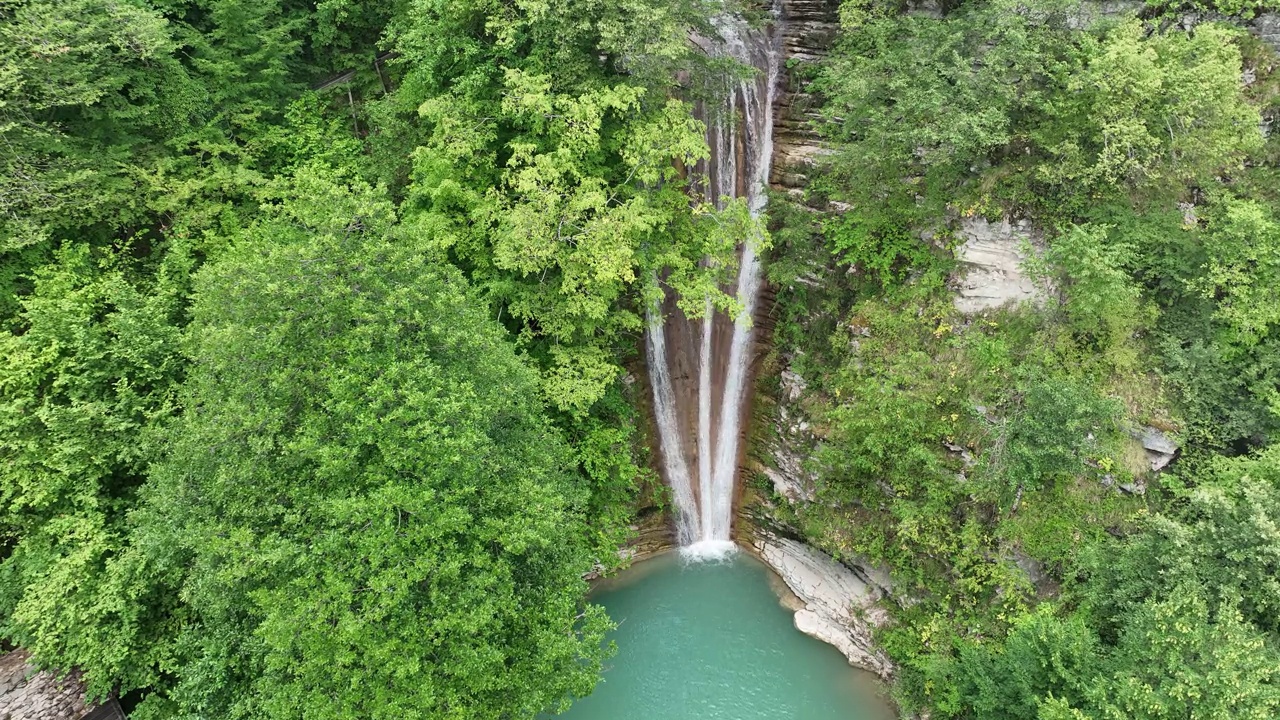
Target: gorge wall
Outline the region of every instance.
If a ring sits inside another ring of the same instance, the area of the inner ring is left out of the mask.
[[[806,66],[823,58],[838,34],[839,0],[781,0],[781,46],[784,72],[780,78],[774,112],[774,149],[769,180],[771,189],[798,195],[804,191],[816,160],[825,151],[816,128],[818,101],[809,86]]]
[[[772,491],[767,497],[747,497],[739,511],[740,541],[780,575],[798,599],[796,625],[803,631],[838,647],[853,664],[889,678],[894,667],[872,641],[874,627],[887,619],[880,602],[893,592],[887,573],[855,558],[836,560],[804,544],[804,534],[777,519],[792,515],[775,507],[814,502],[816,476],[809,462],[820,441],[804,411],[805,382],[782,353],[765,384],[774,386],[768,407],[755,420],[752,472],[760,474]],[[821,59],[837,36],[839,3],[835,0],[785,0],[780,4],[785,22],[782,33],[785,72],[781,79],[775,111],[775,142],[770,189],[801,199],[825,149],[817,130],[819,100],[806,82],[805,64]],[[969,316],[1009,304],[1048,302],[1058,290],[1026,275],[1021,265],[1027,248],[1038,252],[1043,233],[1024,219],[989,222],[981,218],[950,217],[947,222],[958,243],[954,254],[960,268],[952,278],[956,310]],[[1176,442],[1157,426],[1136,425],[1128,430],[1134,440],[1133,454],[1154,474],[1167,466],[1179,451]],[[1096,19],[1136,13],[1145,7],[1140,1],[1085,2],[1079,13],[1080,25]],[[1270,12],[1237,24],[1280,51],[1280,13]],[[940,17],[937,3],[911,2],[909,12]],[[1018,565],[1039,589],[1040,573],[1019,555]],[[1143,493],[1142,474],[1136,483],[1114,487],[1114,493]],[[1213,17],[1189,14],[1178,21],[1189,28]],[[1270,131],[1275,117],[1263,114],[1264,133]],[[965,449],[947,447],[968,463]],[[1248,66],[1242,83],[1253,82]]]
[[[887,680],[893,675],[893,664],[873,640],[874,629],[889,619],[879,602],[892,590],[887,573],[866,564],[842,563],[799,540],[795,531],[776,521],[768,504],[748,498],[739,509],[739,542],[776,572],[792,594],[789,606],[795,613],[795,628],[838,649],[851,664]],[[819,100],[809,85],[811,64],[825,57],[838,32],[839,0],[782,0],[780,7],[783,68],[774,109],[774,143],[769,188],[803,202],[805,190],[825,149],[817,128]],[[804,386],[801,377],[783,368],[780,397],[769,406],[774,416],[754,418],[773,426],[752,434],[763,439],[752,455],[768,457],[762,465],[744,468],[744,472],[763,471],[773,482],[775,489],[785,502],[812,501],[812,479],[804,465],[815,443],[800,407]],[[762,357],[768,348],[756,349]]]

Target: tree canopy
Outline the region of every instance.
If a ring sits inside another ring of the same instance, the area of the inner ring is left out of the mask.
[[[543,413],[535,373],[522,363],[459,275],[399,225],[386,195],[366,186],[340,187],[315,174],[302,173],[282,200],[236,238],[233,247],[197,275],[188,344],[193,361],[182,399],[185,412],[166,432],[167,458],[154,471],[144,507],[135,514],[136,546],[178,590],[190,619],[172,642],[182,683],[144,706],[144,717],[524,717],[592,688],[601,657],[602,610],[584,605],[582,569],[591,564],[586,529],[578,513],[588,491],[574,471],[568,446]]]

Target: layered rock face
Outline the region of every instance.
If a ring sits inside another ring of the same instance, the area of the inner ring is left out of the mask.
[[[893,590],[888,573],[865,563],[843,563],[795,539],[800,533],[779,521],[772,500],[757,498],[744,508],[739,541],[770,567],[794,597],[784,604],[794,611],[795,628],[838,649],[853,666],[869,671],[885,681],[891,678],[894,665],[875,644],[872,633],[890,618],[881,601]],[[790,368],[782,370],[774,418],[774,433],[762,442],[757,470],[769,478],[780,502],[799,506],[816,501],[816,477],[808,463],[820,441],[810,424],[802,400],[808,386],[803,377]]]
[[[769,181],[771,187],[778,191],[801,192],[806,185],[815,159],[825,151],[813,121],[817,118],[818,101],[810,91],[805,65],[822,58],[835,39],[838,27],[839,0],[782,0],[782,26],[783,70],[774,110],[774,141],[772,165]]]
[[[1026,302],[1040,302],[1045,298],[1047,289],[1024,271],[1023,266],[1029,248],[1035,248],[1039,243],[1039,235],[1024,221],[1013,224],[1006,220],[998,223],[992,223],[982,218],[963,218],[959,224],[958,233],[962,240],[955,252],[961,268],[951,280],[956,292],[954,303],[957,309],[964,313],[975,313],[1005,305]]]
[[[39,670],[30,663],[29,654],[24,650],[17,650],[0,656],[0,720],[123,720],[124,716],[114,699],[102,706],[95,706],[87,701],[84,687],[78,673],[63,675]]]
[[[774,435],[764,440],[764,454],[773,462],[763,466],[762,471],[770,480],[777,494],[791,503],[815,501],[817,474],[805,466],[806,459],[814,452],[817,443],[808,418],[800,408],[800,400],[807,387],[805,380],[796,372],[786,369],[781,372],[780,383],[781,396],[774,425]]]
[[[799,601],[794,618],[795,627],[802,632],[836,647],[852,665],[872,672],[882,679],[889,679],[893,671],[892,662],[875,644],[872,636],[873,630],[888,621],[888,614],[878,603],[888,590],[888,578],[865,568],[853,569],[802,543],[758,529],[750,539],[750,548],[778,574]]]
[[[770,521],[765,518],[750,518],[742,526],[739,540],[775,571],[794,596],[789,606],[795,611],[795,628],[835,647],[854,665],[887,680],[892,675],[892,663],[873,643],[872,631],[889,616],[878,604],[887,587],[875,582],[817,550],[765,527]],[[774,145],[769,183],[772,190],[800,195],[808,183],[818,158],[826,152],[816,127],[819,99],[810,91],[807,64],[820,60],[834,41],[837,32],[839,0],[781,0],[783,63],[774,109]],[[788,502],[802,503],[814,500],[814,477],[803,465],[816,443],[799,403],[806,384],[798,374],[783,370],[783,388],[776,434],[761,450],[769,460],[763,468],[779,495]]]

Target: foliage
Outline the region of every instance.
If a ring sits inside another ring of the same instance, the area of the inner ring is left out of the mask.
[[[1061,272],[1067,298],[1065,308],[1074,331],[1083,335],[1086,342],[1095,343],[1099,350],[1110,354],[1112,362],[1121,367],[1133,367],[1138,363],[1132,337],[1153,317],[1145,309],[1140,287],[1132,278],[1128,268],[1133,266],[1136,249],[1132,244],[1108,239],[1110,228],[1087,225],[1072,226],[1055,238],[1048,253],[1048,260]]]
[[[1220,460],[1180,516],[1152,515],[1143,519],[1139,532],[1126,542],[1108,541],[1094,546],[1085,566],[1090,576],[1075,592],[1084,604],[1071,610],[1048,603],[1014,622],[1004,641],[966,643],[956,661],[958,715],[982,718],[1039,718],[1069,711],[1068,717],[1107,718],[1265,718],[1280,710],[1275,641],[1278,624],[1274,566],[1280,538],[1276,533],[1277,456],[1273,450],[1253,459]]]
[[[1216,171],[1237,167],[1248,153],[1261,148],[1258,110],[1243,97],[1238,79],[1241,72],[1240,51],[1230,42],[1236,31],[1219,25],[1205,25],[1191,34],[1172,32],[1147,35],[1139,22],[1132,19],[1107,32],[1099,41],[1085,34],[1080,48],[1085,60],[1063,88],[1071,99],[1046,108],[1047,121],[1031,133],[1048,154],[1047,163],[1039,168],[1040,175],[1052,184],[1127,185],[1139,190],[1206,178]]]
[[[1005,418],[994,432],[991,449],[983,456],[993,480],[999,477],[1003,500],[1012,500],[1010,492],[1043,487],[1057,480],[1082,475],[1087,471],[1086,460],[1097,455],[1101,444],[1094,438],[1114,433],[1119,409],[1113,399],[1098,396],[1094,389],[1070,377],[1054,376],[1033,369],[1031,376],[1017,386],[1012,401],[1004,408]]]
[[[421,0],[376,4],[339,0],[0,0],[0,633],[48,666],[83,669],[93,694],[142,698],[136,717],[532,717],[590,691],[601,665],[606,617],[585,600],[584,570],[616,567],[636,499],[652,481],[635,395],[623,372],[654,299],[675,291],[689,314],[737,306],[722,289],[742,238],[774,245],[770,277],[781,289],[775,342],[809,381],[819,502],[788,511],[802,532],[831,553],[890,565],[898,592],[881,642],[900,668],[897,696],[940,717],[1068,719],[1274,717],[1277,713],[1277,428],[1280,424],[1280,200],[1275,183],[1280,141],[1257,130],[1277,109],[1280,58],[1224,24],[1169,22],[1184,11],[1252,17],[1266,2],[1152,2],[1147,16],[1099,20],[1068,0],[945,1],[937,18],[875,0],[843,2],[840,38],[814,84],[824,104],[818,125],[833,150],[809,196],[843,212],[814,212],[776,201],[765,233],[740,203],[714,209],[689,199],[708,149],[693,109],[748,73],[688,43],[718,11],[763,17],[737,1]],[[1058,302],[962,317],[945,291],[958,218],[1028,216],[1049,232],[1038,272],[1054,281]],[[1126,429],[1153,422],[1185,443],[1178,465],[1154,478]],[[341,89],[307,91],[350,69]]]
[[[1251,344],[1268,335],[1271,326],[1280,321],[1280,309],[1274,301],[1276,289],[1280,289],[1280,224],[1266,206],[1257,202],[1225,197],[1209,221],[1208,236],[1205,243],[1208,259],[1205,275],[1194,283],[1207,297],[1216,301],[1216,318],[1224,322],[1231,332],[1236,343]]]
[[[1259,119],[1274,113],[1275,55],[1239,30],[1207,21],[1190,28],[1152,16],[1091,20],[1089,7],[1053,2],[978,2],[943,8],[941,17],[890,12],[874,3],[852,0],[842,4],[842,34],[816,85],[826,95],[821,130],[834,146],[819,194],[845,204],[816,242],[871,281],[826,291],[843,321],[827,343],[790,330],[805,378],[819,395],[815,420],[823,441],[816,464],[820,502],[791,510],[807,536],[835,553],[890,565],[895,578],[894,621],[879,637],[900,668],[895,693],[904,709],[929,708],[935,717],[1098,720],[1102,718],[1271,717],[1277,712],[1274,536],[1274,450],[1246,460],[1223,457],[1267,446],[1276,430],[1277,364],[1274,307],[1274,143],[1258,133]],[[1052,282],[1045,304],[958,316],[933,281],[956,222],[974,216],[1027,217],[1046,229],[1044,253],[1031,252],[1024,271]],[[1183,442],[1180,464],[1156,477],[1127,429],[1154,423]],[[1250,16],[1254,5],[1240,2],[1210,9]]]
[[[812,395],[806,402],[823,437],[815,463],[820,501],[794,510],[804,533],[836,556],[862,558],[892,568],[896,590],[912,600],[894,608],[897,623],[881,635],[884,646],[900,665],[898,690],[906,707],[924,701],[936,711],[958,706],[952,655],[973,637],[1002,636],[1009,621],[1021,615],[1036,590],[1013,560],[1018,553],[1031,552],[1056,573],[1072,567],[1081,536],[1097,539],[1108,524],[1121,521],[1136,505],[1098,486],[1102,463],[1125,482],[1127,472],[1117,459],[1122,451],[1119,403],[1100,388],[1100,378],[1074,359],[1087,350],[1073,340],[1073,334],[1036,312],[1003,313],[965,327],[940,287],[910,283],[893,299],[872,298],[856,302],[823,350],[811,340],[799,347]]]
[[[1196,717],[1219,719],[1272,717],[1280,705],[1280,696],[1275,689],[1277,652],[1233,611],[1209,612],[1197,586],[1180,586],[1169,597],[1149,600],[1126,616],[1123,631],[1114,647],[1102,643],[1082,616],[1056,617],[1048,603],[1015,623],[1002,647],[970,645],[961,652],[959,690],[972,717],[995,720],[1073,718],[1137,718],[1148,720]]]
[[[178,45],[169,26],[157,12],[140,4],[121,2],[106,7],[91,0],[75,0],[67,3],[36,0],[8,1],[0,5],[0,143],[5,149],[0,159],[0,251],[8,251],[48,240],[52,229],[98,222],[136,222],[140,210],[117,166],[129,159],[130,149],[164,118],[181,119],[191,91],[182,69],[171,55]]]
[[[1027,143],[1025,120],[1079,60],[1067,22],[1068,3],[1037,3],[1035,12],[1024,12],[1018,3],[994,2],[968,5],[943,21],[915,15],[877,15],[843,37],[817,83],[827,97],[827,117],[847,119],[822,126],[839,148],[832,167],[836,199],[848,199],[865,214],[874,214],[876,204],[898,207],[917,219],[935,216],[945,205],[955,203],[954,192],[971,168],[983,173],[999,148]],[[992,173],[984,185],[992,184],[1003,173]],[[962,207],[981,207],[981,198]]]
[[[393,3],[202,0],[56,3],[18,0],[0,3],[0,254],[4,371],[0,374],[5,550],[0,568],[0,629],[46,665],[82,668],[94,694],[141,691],[140,716],[529,716],[589,690],[598,670],[602,614],[583,603],[583,570],[618,565],[636,495],[650,478],[632,395],[619,373],[659,276],[691,297],[732,305],[715,285],[732,267],[702,268],[703,256],[728,257],[735,240],[755,231],[742,208],[691,209],[671,161],[705,154],[700,125],[671,94],[677,67],[693,67],[686,31],[706,19],[688,3]],[[206,262],[189,348],[179,352],[190,301],[189,275]],[[356,73],[339,93],[304,89],[349,67]],[[738,68],[695,73],[706,90]],[[513,338],[543,373],[530,372],[505,341]],[[368,188],[365,177],[389,177],[395,196]],[[374,70],[369,60],[391,46],[400,54]],[[270,329],[279,344],[258,347],[252,333]],[[280,505],[306,495],[291,516]],[[540,397],[559,408],[548,420]]]
[[[690,104],[673,98],[676,66],[697,67],[697,53],[680,38],[705,21],[691,4],[654,1],[619,5],[583,0],[542,3],[461,3],[421,0],[389,27],[403,64],[410,66],[402,87],[379,108],[380,114],[415,114],[420,121],[378,140],[381,145],[411,148],[404,216],[458,263],[500,316],[506,317],[543,369],[545,395],[558,409],[575,416],[584,416],[622,374],[615,357],[643,329],[642,313],[658,291],[656,277],[676,290],[694,315],[701,312],[707,294],[726,309],[732,302],[717,286],[734,266],[734,246],[751,230],[744,208],[736,205],[723,213],[700,207],[691,213],[677,166],[689,167],[707,155],[702,124],[692,117]],[[391,157],[385,175],[399,181],[399,158]]]
[[[1241,56],[1229,28],[1206,24],[1190,34],[1171,30],[1147,33],[1136,20],[1082,32],[1073,29],[1080,11],[1074,3],[998,1],[966,4],[942,20],[916,15],[875,15],[844,37],[818,81],[827,96],[825,132],[837,143],[830,191],[874,217],[876,204],[905,207],[916,220],[934,218],[947,205],[965,212],[999,212],[1002,205],[1034,210],[1052,218],[1065,218],[1121,191],[1163,197],[1183,183],[1237,167],[1248,154],[1261,148],[1257,108],[1248,102],[1240,86]]]
[[[1097,591],[1090,601],[1102,618],[1116,617],[1148,598],[1171,592],[1176,585],[1203,586],[1205,599],[1213,607],[1237,608],[1249,622],[1267,633],[1280,633],[1280,586],[1277,582],[1276,554],[1280,541],[1275,522],[1280,515],[1280,452],[1272,448],[1253,458],[1218,459],[1206,472],[1200,486],[1191,493],[1186,507],[1175,516],[1159,514],[1144,519],[1141,532],[1120,548],[1096,553],[1088,566],[1095,577]]]
[[[1213,13],[1229,16],[1235,16],[1245,19],[1252,19],[1260,13],[1269,9],[1274,9],[1274,0],[1146,0],[1146,4],[1151,8],[1159,12],[1170,14],[1181,12],[1193,11]]]
[[[909,273],[918,273],[940,265],[931,247],[922,243],[903,221],[901,216],[896,217],[889,211],[869,213],[852,213],[832,219],[826,225],[824,235],[840,263],[849,265],[852,272],[866,276],[873,282],[885,287],[892,287],[906,278]]]
[[[573,472],[568,446],[542,413],[534,374],[522,364],[460,278],[398,224],[386,197],[368,186],[339,187],[319,175],[303,172],[282,201],[238,237],[233,248],[198,274],[190,335],[193,366],[182,396],[185,411],[166,436],[170,449],[136,518],[139,543],[176,582],[193,618],[173,642],[178,684],[139,710],[140,717],[406,717],[523,717],[590,690],[599,669],[603,613],[582,603],[588,546],[580,513],[587,492]]]
[[[159,256],[159,268],[148,278],[125,253],[101,255],[82,245],[60,250],[56,262],[36,273],[33,293],[22,301],[21,329],[0,336],[0,492],[6,555],[0,570],[4,632],[40,656],[85,669],[103,690],[117,677],[139,680],[126,657],[135,641],[134,608],[128,606],[128,590],[111,569],[130,529],[128,514],[146,477],[147,467],[162,450],[147,431],[177,410],[176,394],[185,372],[178,342],[191,259],[180,245]],[[139,647],[137,653],[147,655],[153,648]]]

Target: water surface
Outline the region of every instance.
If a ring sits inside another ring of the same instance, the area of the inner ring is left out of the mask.
[[[884,708],[870,692],[867,675],[852,668],[838,651],[793,629],[792,613],[781,606],[770,584],[770,572],[757,560],[739,552],[726,562],[684,563],[675,552],[641,563],[599,587],[593,599],[604,605],[618,626],[612,637],[618,648],[594,694],[577,702],[563,717],[569,720],[880,720]]]

